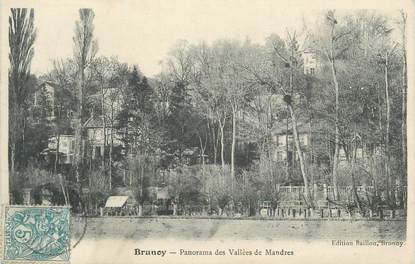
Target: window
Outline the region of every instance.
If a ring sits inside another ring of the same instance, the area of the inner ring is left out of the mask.
[[[285,157],[284,156],[282,151],[276,151],[274,154],[274,160],[277,161],[283,161]]]
[[[314,75],[315,73],[315,68],[310,68],[310,75]]]
[[[93,140],[94,138],[94,130],[92,129],[88,129],[88,133],[87,131],[88,136],[88,140]]]
[[[38,93],[39,92],[35,91],[34,96],[34,106],[38,106],[38,97],[37,99],[38,95]]]
[[[101,157],[101,146],[94,146],[94,151],[95,149],[94,153],[94,155],[95,153],[94,158],[98,158]]]
[[[61,144],[63,145],[61,145],[62,149],[65,149],[69,146],[67,144],[69,143],[65,140],[62,140]]]
[[[73,153],[74,151],[74,145],[75,141],[74,143],[75,140],[74,139],[70,139],[70,152]]]
[[[299,138],[300,140],[301,145],[308,145],[308,139],[307,134],[300,134]]]
[[[73,118],[73,111],[71,110],[67,112],[67,117],[69,118]]]
[[[286,142],[285,141],[285,137],[287,136],[283,135],[278,135],[280,136],[277,136],[278,141],[277,142],[277,146],[284,146]]]

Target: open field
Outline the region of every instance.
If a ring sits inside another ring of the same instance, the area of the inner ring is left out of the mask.
[[[135,240],[169,238],[174,239],[205,240],[213,239],[262,240],[301,240],[310,241],[318,239],[387,239],[404,240],[406,236],[406,221],[397,220],[371,221],[358,220],[351,221],[307,220],[309,221],[299,220],[293,221],[285,220],[223,219],[200,219],[196,218],[190,219],[161,217],[157,218],[102,217],[104,218],[88,218],[86,222],[86,232],[83,238],[89,240],[108,238],[119,238]],[[85,226],[85,219],[75,218],[72,224],[72,235],[74,239],[79,239]]]

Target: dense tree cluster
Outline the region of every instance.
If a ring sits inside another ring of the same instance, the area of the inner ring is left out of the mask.
[[[399,23],[372,11],[339,14],[333,11],[327,12],[300,34],[289,32],[285,38],[275,35],[269,36],[263,44],[225,40],[195,44],[182,40],[173,47],[164,63],[162,72],[153,78],[146,78],[137,67],[120,62],[117,58],[97,57],[98,46],[93,33],[93,10],[82,9],[75,29],[73,58],[54,62],[52,71],[38,78],[29,74],[28,67],[13,66],[30,64],[35,36],[32,10],[27,18],[23,11],[12,11],[10,39],[17,39],[16,34],[33,37],[21,40],[27,48],[14,49],[16,43],[11,42],[10,101],[10,155],[12,175],[17,180],[28,165],[17,161],[38,159],[51,136],[57,138],[56,158],[42,166],[56,175],[65,174],[62,180],[54,182],[63,190],[89,188],[95,197],[107,198],[116,188],[125,187],[133,190],[142,210],[143,203],[154,202],[149,187],[168,188],[172,199],[186,210],[199,206],[222,211],[230,208],[251,214],[258,200],[270,200],[274,208],[279,202],[278,185],[304,185],[302,200],[307,207],[314,207],[313,186],[323,183],[332,186],[334,204],[346,203],[339,190],[340,186],[352,186],[351,204],[361,210],[365,205],[378,206],[379,195],[385,190],[387,206],[403,206],[403,193],[398,202],[393,194],[397,184],[406,186],[406,85],[405,14],[401,13]],[[98,116],[100,121],[103,133],[100,159],[93,157],[85,124]],[[70,167],[59,166],[59,137],[66,134],[75,136],[74,159]],[[359,185],[371,185],[376,191],[363,198],[356,190]],[[54,86],[53,105],[42,86],[45,82]],[[279,158],[277,149],[280,143],[285,146],[285,158]],[[16,62],[17,52],[26,52],[26,61]],[[36,104],[27,100],[35,91],[39,95]],[[18,109],[23,109],[22,113],[34,109],[33,115],[20,116]],[[278,135],[285,135],[284,142],[279,141]],[[309,69],[310,57],[315,63]],[[48,175],[42,184],[49,183]],[[24,27],[17,26],[22,19]],[[54,118],[47,117],[52,111]]]

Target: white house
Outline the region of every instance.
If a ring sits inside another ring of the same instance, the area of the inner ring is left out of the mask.
[[[60,135],[59,138],[59,156],[60,164],[71,164],[73,161],[74,153],[74,149],[75,139],[73,135]],[[54,136],[49,138],[48,143],[48,151],[49,155],[53,155],[56,154],[57,148],[58,138]]]
[[[84,128],[86,132],[86,139],[88,144],[92,150],[92,157],[96,158],[100,155],[104,155],[104,147],[103,149],[104,140],[105,138],[105,145],[109,146],[111,143],[115,146],[122,146],[122,137],[115,127],[116,123],[111,124],[110,120],[106,120],[105,125],[105,133],[104,130],[104,119],[102,115],[98,116],[93,116],[88,119],[84,124]]]
[[[317,73],[318,69],[318,65],[316,55],[314,52],[308,51],[304,51],[303,54],[303,62],[304,74],[309,75],[314,75]]]

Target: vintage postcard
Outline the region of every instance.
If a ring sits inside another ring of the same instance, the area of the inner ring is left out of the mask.
[[[0,263],[372,263],[377,264],[414,263],[414,121],[414,43],[415,37],[414,2],[401,0],[360,1],[198,0],[152,1],[148,0],[56,1],[5,0],[0,3],[0,204]]]

